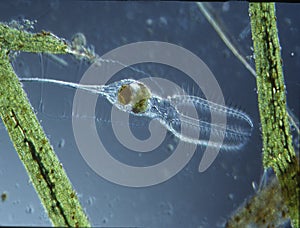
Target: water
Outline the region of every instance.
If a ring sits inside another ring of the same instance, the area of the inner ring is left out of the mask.
[[[200,174],[196,170],[199,160],[198,153],[186,168],[173,179],[153,188],[143,188],[138,191],[110,184],[95,176],[90,169],[85,169],[78,154],[66,121],[60,121],[64,116],[70,119],[73,115],[67,111],[72,110],[71,105],[73,89],[62,88],[45,82],[43,93],[40,94],[41,85],[32,83],[26,88],[31,102],[38,112],[42,111],[38,107],[40,96],[45,106],[44,112],[39,118],[50,115],[59,121],[43,120],[43,126],[54,145],[63,137],[66,141],[64,148],[59,151],[60,159],[66,168],[76,190],[83,195],[96,197],[92,209],[86,208],[93,225],[101,224],[104,217],[108,218],[106,226],[162,226],[168,218],[157,215],[159,202],[170,202],[174,208],[174,213],[167,225],[172,226],[214,227],[220,218],[229,217],[232,211],[253,193],[252,181],[259,183],[259,176],[261,169],[261,134],[257,128],[253,131],[251,140],[241,153],[222,153],[212,169]],[[88,36],[88,43],[95,44],[95,50],[100,54],[129,42],[147,40],[162,40],[178,44],[192,51],[204,60],[217,77],[225,96],[236,104],[241,104],[251,116],[256,126],[259,124],[256,94],[252,92],[255,86],[254,80],[235,59],[193,3],[186,4],[161,2],[153,4],[130,2],[114,4],[108,3],[80,3],[71,5],[67,2],[53,1],[50,5],[42,2],[33,2],[28,7],[29,1],[19,1],[3,8],[2,17],[7,18],[20,14],[28,18],[38,18],[38,30],[49,30],[69,40],[74,32],[81,31]],[[12,162],[6,158],[15,154],[12,150],[11,153],[3,153],[3,174],[4,186],[14,186],[16,179],[22,187],[22,191],[16,192],[12,201],[21,197],[25,200],[22,206],[7,207],[10,200],[6,203],[1,222],[5,224],[31,224],[51,225],[46,215],[40,220],[38,215],[43,213],[43,209],[39,207],[40,203],[37,198],[33,204],[32,199],[37,196],[32,189],[27,189],[27,181],[23,187],[22,180],[28,180],[19,161]],[[298,22],[297,7],[278,5],[278,23],[283,22],[285,17],[291,18],[292,25],[281,24],[280,34],[287,82],[297,72],[299,60],[297,20]],[[69,67],[58,65],[45,55],[43,64],[36,59],[31,61],[26,57],[22,69],[17,72],[19,76],[26,77],[54,78],[66,81],[78,81],[84,70],[84,65],[62,55]],[[251,36],[242,32],[248,25],[248,4],[229,2],[224,8],[221,19],[231,28],[229,34],[238,38],[241,33],[250,41],[244,40],[238,43],[247,50],[246,55],[250,56]],[[96,109],[96,124],[109,125],[111,121],[126,124],[121,120],[109,119],[110,115],[106,113],[112,105],[108,101],[105,109]],[[298,92],[288,87],[289,106],[296,111],[298,106],[297,99]],[[232,118],[237,123],[227,124],[235,129],[239,126],[239,132],[249,129],[247,121]],[[131,115],[130,124],[141,126],[144,133],[145,119]],[[118,145],[111,150],[132,159],[131,152]],[[198,116],[191,117],[211,122],[210,118],[203,109],[198,108]],[[29,216],[23,211],[29,203],[35,207],[35,213]],[[181,113],[185,114],[190,106],[181,103],[179,107]],[[118,200],[113,208],[104,206],[117,196]],[[166,18],[168,26],[160,23],[160,17]],[[153,151],[160,157],[166,151],[162,150]],[[234,200],[228,200],[228,194],[234,194]],[[165,78],[171,78],[172,74],[162,73]],[[1,135],[0,142],[10,141]],[[111,211],[115,214],[113,220],[108,216]],[[290,57],[290,51],[295,51],[295,56]],[[44,63],[44,74],[39,70]],[[228,137],[229,142],[238,137]],[[4,143],[3,151],[9,151]],[[12,214],[13,220],[5,219]],[[145,152],[141,158],[147,160]],[[213,9],[219,9],[217,2]],[[132,77],[131,73],[122,78]],[[289,56],[284,56],[284,52],[289,52]],[[153,71],[146,69],[153,76]],[[191,84],[184,79],[187,86]],[[227,50],[226,56],[221,55]],[[150,23],[145,24],[150,17]],[[200,96],[190,91],[192,95]],[[207,128],[202,128],[205,134]],[[114,78],[115,82],[121,78]],[[16,212],[17,207],[22,209]],[[65,106],[69,102],[71,106]],[[178,84],[183,85],[181,80]],[[107,193],[107,197],[102,196]]]

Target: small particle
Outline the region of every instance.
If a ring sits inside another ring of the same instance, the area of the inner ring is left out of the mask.
[[[293,53],[292,51],[290,54],[291,57],[294,57],[295,55],[294,51]]]
[[[151,26],[153,24],[153,20],[149,18],[146,20],[146,24],[149,26]]]
[[[154,33],[153,30],[154,29],[148,28],[147,27],[147,31],[149,35],[152,35]]]
[[[231,54],[231,52],[229,50],[225,49],[222,51],[224,58],[230,58]]]
[[[231,200],[235,199],[234,198],[234,194],[233,193],[229,193],[231,194],[228,194],[228,198]]]
[[[65,145],[65,139],[62,138],[59,142],[58,144],[58,148],[63,148]]]
[[[160,206],[161,212],[161,214],[171,216],[173,215],[174,211],[173,205],[169,202],[163,202],[158,206]]]
[[[226,218],[222,217],[224,218],[220,218],[220,220],[216,222],[216,225],[214,226],[219,227],[226,227],[226,222],[227,222]]]
[[[168,151],[172,152],[173,150],[174,152],[174,145],[172,144],[168,144],[167,147]]]
[[[230,3],[228,2],[224,2],[222,6],[222,11],[224,12],[228,12],[230,8]]]
[[[293,23],[292,22],[290,18],[284,18],[284,21],[288,27],[289,26]]]
[[[102,223],[105,224],[109,221],[108,220],[105,216],[102,220]]]
[[[13,200],[13,205],[17,205],[20,204],[20,200],[15,200],[14,202]]]
[[[252,181],[252,187],[255,192],[256,192],[260,189],[259,188],[256,182],[254,181]]]
[[[89,198],[88,196],[87,203],[90,207],[91,206],[93,205],[95,201],[95,197],[90,196]]]
[[[161,16],[159,19],[160,24],[163,25],[168,25],[167,19],[165,17]]]
[[[34,209],[32,205],[28,205],[26,208],[25,212],[28,214],[30,214],[34,213]]]
[[[2,202],[6,201],[8,196],[6,192],[4,192],[1,194],[1,198]]]
[[[239,38],[243,40],[244,39],[250,35],[251,31],[251,26],[249,22],[247,25],[242,31],[239,35]]]
[[[76,194],[75,192],[72,192],[70,195],[71,198],[74,198]]]
[[[46,212],[44,211],[43,210],[39,216],[39,219],[46,223],[47,222],[49,221],[49,218]]]

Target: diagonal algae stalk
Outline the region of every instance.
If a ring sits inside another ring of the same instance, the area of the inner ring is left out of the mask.
[[[35,34],[12,28],[0,22],[0,115],[16,150],[27,171],[30,178],[48,214],[48,215],[54,226],[71,226],[84,227],[91,226],[81,206],[73,187],[46,136],[36,117],[25,93],[9,61],[9,52],[12,50],[30,52],[43,52],[55,54],[66,54],[71,51],[66,42],[47,32],[43,32]]]

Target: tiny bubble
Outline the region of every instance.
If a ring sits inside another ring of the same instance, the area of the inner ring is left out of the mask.
[[[146,24],[149,26],[151,26],[153,24],[153,20],[149,18],[146,20]]]
[[[174,145],[172,144],[168,144],[167,147],[168,151],[172,152],[173,150],[174,152]]]
[[[228,198],[231,200],[235,199],[234,198],[234,194],[233,193],[229,193],[231,194],[228,194]]]

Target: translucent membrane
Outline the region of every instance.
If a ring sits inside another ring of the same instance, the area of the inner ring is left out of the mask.
[[[251,135],[253,124],[250,118],[244,113],[238,110],[211,102],[205,99],[199,97],[187,95],[176,95],[163,98],[152,94],[146,85],[138,81],[131,79],[125,79],[106,85],[86,85],[50,79],[34,78],[21,78],[20,81],[25,82],[40,82],[51,83],[83,90],[103,96],[112,104],[122,111],[131,113],[132,115],[149,117],[151,119],[156,119],[168,130],[181,140],[185,142],[204,146],[219,147],[221,143],[217,141],[224,138],[221,149],[228,150],[239,150],[245,145]],[[218,124],[218,115],[222,120],[222,116],[228,117],[225,125],[221,120]],[[217,122],[211,123],[210,117],[213,113]],[[212,137],[215,141],[211,140]]]
[[[186,95],[182,96],[174,95],[176,96],[169,97],[167,101],[163,102],[165,107],[167,102],[171,103],[170,108],[159,108],[162,110],[169,110],[169,114],[163,116],[164,123],[171,132],[182,140],[191,143],[206,146],[212,146],[217,147],[219,142],[213,140],[220,140],[224,137],[221,148],[225,150],[236,150],[241,149],[243,145],[247,142],[251,135],[253,124],[250,118],[244,113],[229,107],[219,105],[199,97]],[[196,109],[198,116],[192,115],[187,111],[194,107]],[[227,117],[226,124],[217,121],[222,119],[222,115]],[[214,124],[210,119],[210,115],[215,115],[215,120]],[[183,132],[178,130],[183,128],[187,129]],[[195,133],[199,132],[199,136]]]

